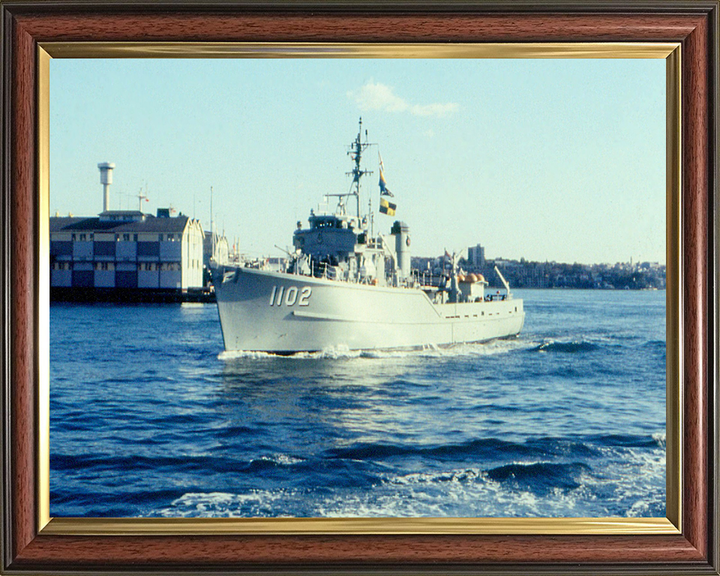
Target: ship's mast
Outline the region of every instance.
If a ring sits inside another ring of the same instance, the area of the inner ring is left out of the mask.
[[[213,188],[211,185],[210,190],[210,218],[211,240],[211,257],[215,257],[215,241],[213,207]]]
[[[361,143],[362,127],[362,119],[360,116],[359,123],[359,131],[355,140],[350,146],[349,154],[355,165],[352,171],[346,174],[352,176],[353,180],[350,187],[355,189],[349,193],[356,196],[356,214],[360,222],[360,180],[362,176],[372,174],[372,171],[364,170],[360,168],[362,153],[372,144],[367,141],[367,130],[366,133],[366,141]]]

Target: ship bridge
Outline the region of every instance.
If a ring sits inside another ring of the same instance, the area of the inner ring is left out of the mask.
[[[356,246],[367,242],[367,235],[365,231],[357,227],[357,218],[343,214],[332,214],[316,215],[312,212],[309,218],[309,228],[302,229],[299,221],[298,228],[294,233],[293,245],[296,249],[319,260],[327,259],[339,262],[346,261],[356,253]]]

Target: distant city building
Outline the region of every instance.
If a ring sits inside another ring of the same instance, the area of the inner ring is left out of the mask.
[[[478,243],[476,246],[468,248],[468,259],[467,261],[469,266],[475,269],[484,267],[486,263],[485,256],[485,248]]]
[[[506,259],[498,258],[493,261],[494,265],[499,267],[516,266],[518,265],[518,262]]]
[[[51,295],[53,299],[85,300],[106,299],[132,300],[177,299],[189,291],[201,291],[203,287],[203,231],[200,222],[182,214],[172,217],[168,208],[160,208],[155,216],[138,211],[118,210],[105,210],[96,217],[50,217],[50,241]],[[111,182],[112,164],[104,163],[100,165],[104,196],[104,207],[108,206],[108,186]]]

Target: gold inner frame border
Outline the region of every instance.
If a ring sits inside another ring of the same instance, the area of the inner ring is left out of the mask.
[[[683,405],[682,364],[682,302],[681,189],[682,175],[681,132],[681,43],[654,43],[638,42],[398,44],[313,43],[41,42],[38,47],[38,121],[37,132],[38,216],[38,338],[39,342],[37,395],[38,529],[42,535],[126,536],[131,535],[312,535],[391,534],[414,535],[482,534],[537,535],[570,534],[583,535],[680,534],[682,530],[682,409]],[[297,518],[51,518],[50,513],[49,488],[50,462],[49,417],[49,120],[50,61],[54,58],[446,58],[559,58],[571,59],[610,58],[666,59],[666,245],[667,267],[666,314],[666,518],[654,518]]]

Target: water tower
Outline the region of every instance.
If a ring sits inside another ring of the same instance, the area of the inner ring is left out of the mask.
[[[108,162],[97,164],[100,171],[100,180],[103,187],[104,198],[103,205],[103,212],[106,212],[110,210],[109,203],[109,185],[112,184],[112,172],[115,167],[115,163],[109,163]]]

